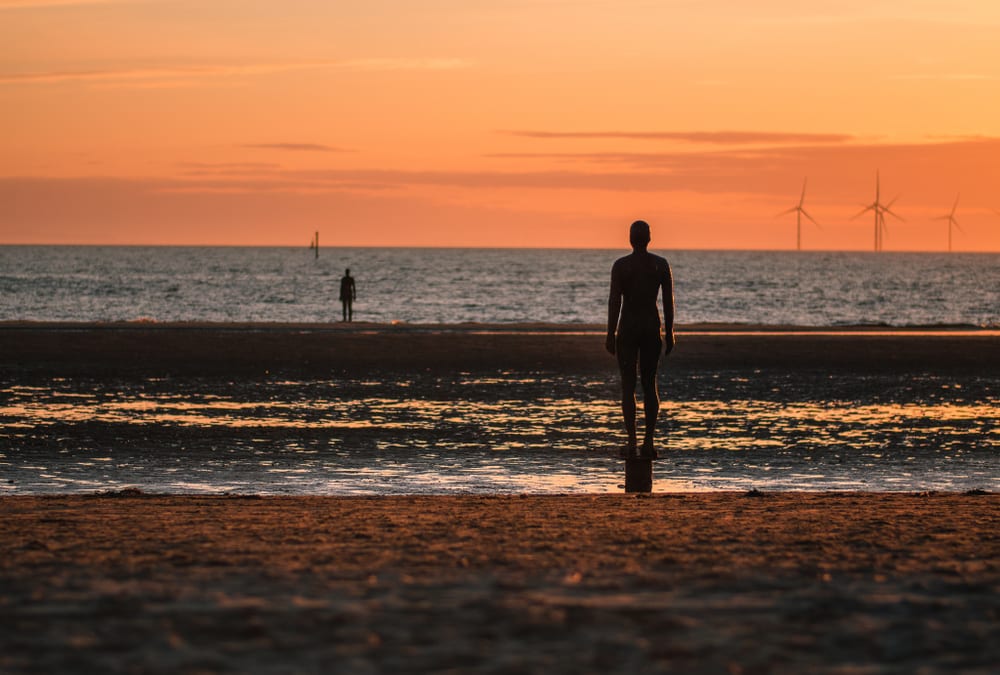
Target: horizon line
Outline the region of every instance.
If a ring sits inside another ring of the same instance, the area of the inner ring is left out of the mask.
[[[779,248],[747,248],[665,247],[650,246],[649,251],[782,253],[861,253],[950,254],[980,254],[991,255],[1000,254],[1000,249],[992,250],[904,249],[873,251],[870,247],[813,249]],[[208,244],[189,243],[169,244],[141,243],[40,243],[24,242],[18,243],[0,242],[0,248],[12,247],[145,248],[252,248],[301,249],[307,252],[313,251],[312,247],[295,244]],[[628,244],[620,246],[507,246],[429,245],[375,245],[353,244],[349,245],[321,245],[318,250],[367,249],[415,249],[438,250],[527,250],[629,251]]]

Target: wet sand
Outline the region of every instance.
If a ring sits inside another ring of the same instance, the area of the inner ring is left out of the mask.
[[[265,498],[126,496],[0,498],[0,672],[206,673],[221,672],[670,672],[988,673],[1000,659],[1000,496],[970,494],[766,494],[717,493],[704,495],[499,497]]]
[[[359,375],[373,372],[538,370],[569,373],[609,372],[615,369],[614,359],[604,352],[602,327],[593,325],[507,324],[416,325],[356,324],[162,324],[128,323],[88,324],[0,323],[0,368],[9,373],[45,375],[205,375],[287,373]],[[750,368],[837,372],[956,372],[969,373],[996,372],[1000,366],[1000,335],[995,331],[958,330],[934,332],[855,327],[832,333],[807,329],[779,330],[748,326],[712,326],[679,327],[677,348],[668,361],[673,370]]]
[[[18,324],[0,324],[0,441],[0,494],[76,493],[134,485],[153,492],[304,494],[402,494],[455,492],[604,492],[618,489],[617,449],[621,436],[615,359],[604,352],[600,326],[559,325],[191,324]],[[1000,488],[995,448],[1000,432],[1000,332],[952,328],[930,331],[853,328],[835,331],[739,326],[686,326],[679,329],[677,350],[661,365],[660,392],[664,407],[658,435],[671,459],[658,470],[656,490],[743,489],[945,491]]]

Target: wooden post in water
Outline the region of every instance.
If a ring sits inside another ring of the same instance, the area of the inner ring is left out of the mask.
[[[625,493],[650,493],[652,490],[652,460],[648,458],[631,457],[625,460]]]
[[[319,233],[317,230],[315,233],[314,243],[315,255],[315,259],[318,259],[319,249]]]

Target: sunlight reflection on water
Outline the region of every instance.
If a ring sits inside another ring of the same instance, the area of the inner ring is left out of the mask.
[[[459,374],[451,379],[347,382],[277,382],[208,387],[198,382],[128,384],[116,387],[95,383],[53,381],[49,386],[0,386],[0,419],[7,436],[0,448],[0,494],[90,491],[136,485],[153,492],[250,492],[264,494],[350,494],[562,492],[620,492],[623,469],[613,450],[621,436],[618,407],[606,381],[501,373],[494,378]],[[663,404],[664,457],[655,468],[657,491],[689,491],[723,489],[910,490],[1000,489],[1000,417],[996,397],[964,399],[957,384],[931,384],[924,389],[946,392],[949,399],[887,401],[762,399],[747,392],[729,399],[691,400],[679,395]],[[749,386],[747,378],[711,376],[720,393]],[[701,381],[698,392],[713,391]]]

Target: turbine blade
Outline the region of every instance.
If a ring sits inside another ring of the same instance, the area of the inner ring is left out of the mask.
[[[965,234],[965,231],[964,230],[957,221],[953,221],[953,223],[958,230],[964,234]]]
[[[885,209],[891,209],[892,205],[899,199],[900,195],[898,195],[892,199],[889,203],[884,206]]]
[[[793,207],[785,211],[783,211],[779,213],[774,216],[776,218],[796,212],[798,209],[797,207]]]
[[[900,216],[886,207],[883,211],[883,213],[887,213],[902,222],[905,222],[905,219]],[[883,219],[884,219],[884,215],[883,215]]]
[[[951,211],[951,215],[954,215],[956,209],[959,201],[960,196],[960,192],[956,197],[953,207]]]
[[[803,209],[802,208],[801,212],[803,216],[804,216],[815,225],[819,226],[819,223],[810,215]]]
[[[862,210],[852,217],[852,220],[858,218],[867,212],[873,209],[874,205],[869,205],[865,207]],[[1000,215],[1000,212],[998,212],[998,215]]]
[[[804,180],[801,194],[800,198],[799,207],[801,208],[804,202],[804,199],[806,190],[807,178],[804,178]]]

